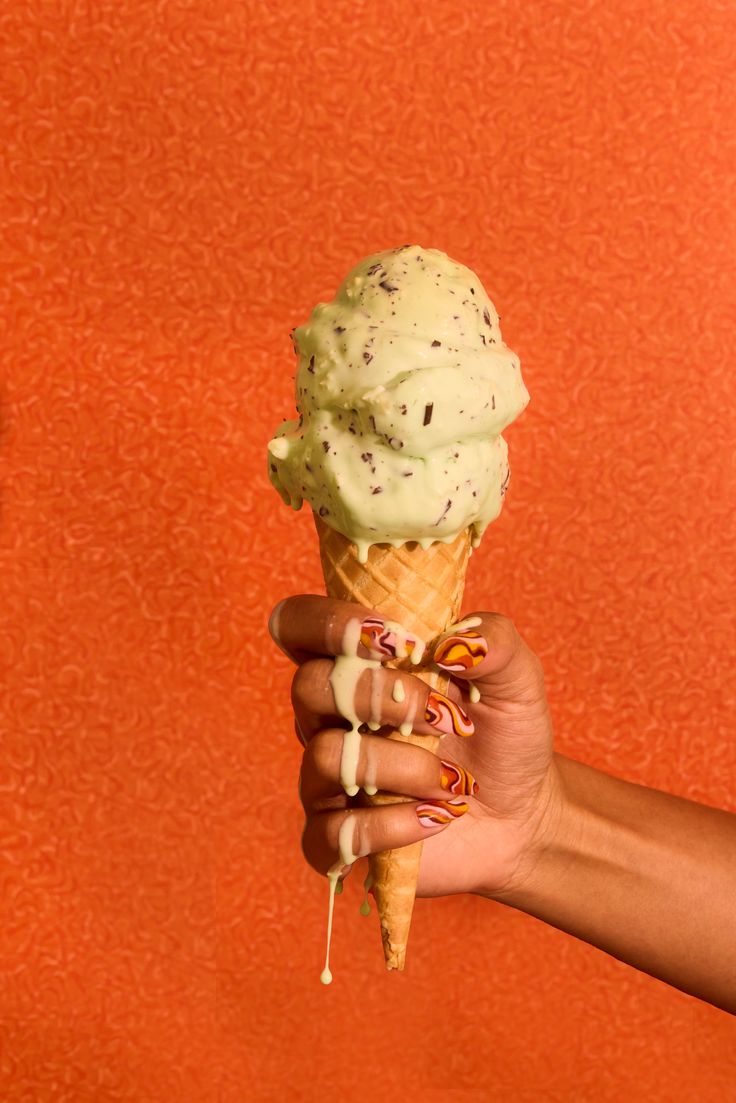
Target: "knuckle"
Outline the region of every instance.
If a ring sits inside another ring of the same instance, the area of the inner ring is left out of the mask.
[[[515,667],[517,680],[520,692],[524,699],[531,703],[540,702],[546,700],[546,694],[544,670],[541,660],[538,656],[520,636]]]
[[[315,695],[327,681],[328,671],[331,665],[328,661],[320,659],[313,659],[300,664],[296,670],[291,685],[291,695],[292,703],[297,703],[307,706],[315,699]]]
[[[305,859],[310,866],[319,872],[318,856],[319,850],[313,819],[307,819],[302,835],[301,842],[302,853]]]
[[[310,741],[304,753],[304,759],[305,765],[321,778],[332,777],[336,770],[339,774],[339,750],[334,732],[318,731]]]
[[[545,677],[543,664],[537,654],[525,645],[525,651],[528,665],[530,681],[539,696],[545,695]]]
[[[544,683],[544,668],[541,660],[538,655],[525,645],[525,649],[530,672],[536,681]]]
[[[521,637],[515,624],[510,618],[502,614],[494,614],[489,615],[493,629],[493,633],[498,643],[512,653],[518,650],[521,645]]]
[[[513,662],[514,668],[533,689],[544,692],[544,670],[540,659],[528,645],[511,619],[501,614],[491,614],[492,628],[494,643],[506,657],[505,668]]]

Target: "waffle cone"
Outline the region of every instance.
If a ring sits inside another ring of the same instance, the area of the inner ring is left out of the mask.
[[[366,563],[359,563],[357,548],[344,536],[326,525],[315,515],[327,595],[359,604],[397,622],[429,643],[458,618],[470,549],[470,529],[463,530],[451,544],[435,543],[424,549],[415,542],[397,548],[384,544],[370,546]],[[388,969],[402,970],[404,966],[422,847],[422,842],[370,856],[370,870],[373,891],[380,920],[385,960]],[[446,690],[449,679],[438,672],[430,662],[416,666],[404,662],[391,664],[404,668],[442,692]],[[388,738],[420,746],[436,753],[440,737],[412,734],[406,737],[393,730],[385,733]],[[397,803],[413,799],[394,794],[380,792],[366,800],[372,805]]]

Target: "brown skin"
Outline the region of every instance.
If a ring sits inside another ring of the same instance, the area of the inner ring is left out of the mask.
[[[349,807],[357,820],[353,848],[365,854],[425,839],[417,894],[431,896],[470,892],[509,904],[584,940],[670,984],[736,1014],[736,815],[628,783],[556,754],[541,665],[508,619],[493,613],[477,613],[489,652],[477,667],[454,676],[448,696],[463,707],[476,727],[473,736],[445,735],[438,753],[468,770],[479,784],[467,813],[447,826],[422,827],[416,815],[416,803],[361,809],[343,791],[338,780],[344,725],[336,710],[328,678],[348,620],[368,615],[364,608],[322,597],[299,596],[283,601],[271,617],[279,645],[298,666],[291,692],[298,730],[306,745],[301,772],[301,797],[307,817],[303,842],[305,856],[321,874],[336,861],[338,829]],[[440,760],[423,749],[367,734],[362,738],[357,781],[373,776],[379,788],[424,800],[448,798],[440,783]],[[416,732],[431,733],[434,729],[422,719],[428,688],[418,678],[386,672],[381,689],[381,719],[396,726],[417,703]],[[357,686],[356,711],[367,722],[371,711],[371,673],[365,673]],[[397,705],[390,694],[394,677],[401,677],[407,699]],[[468,682],[472,680],[482,695],[476,704],[469,702]]]

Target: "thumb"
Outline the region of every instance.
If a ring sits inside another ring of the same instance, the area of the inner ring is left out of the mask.
[[[544,680],[541,662],[524,641],[511,620],[497,613],[478,612],[450,627],[439,639],[433,649],[433,661],[442,670],[460,681],[474,683],[482,698],[508,701],[520,704],[535,704],[545,699]]]

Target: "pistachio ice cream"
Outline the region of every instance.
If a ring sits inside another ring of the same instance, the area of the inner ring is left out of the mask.
[[[503,343],[497,313],[475,273],[437,250],[408,246],[367,257],[348,274],[331,303],[318,303],[307,322],[293,331],[298,364],[296,379],[297,420],[284,422],[268,446],[270,478],[286,503],[298,510],[305,499],[323,520],[354,543],[363,561],[371,544],[450,541],[470,526],[476,544],[488,524],[498,515],[509,479],[506,443],[500,434],[525,408],[529,397],[521,377],[518,357]]]

